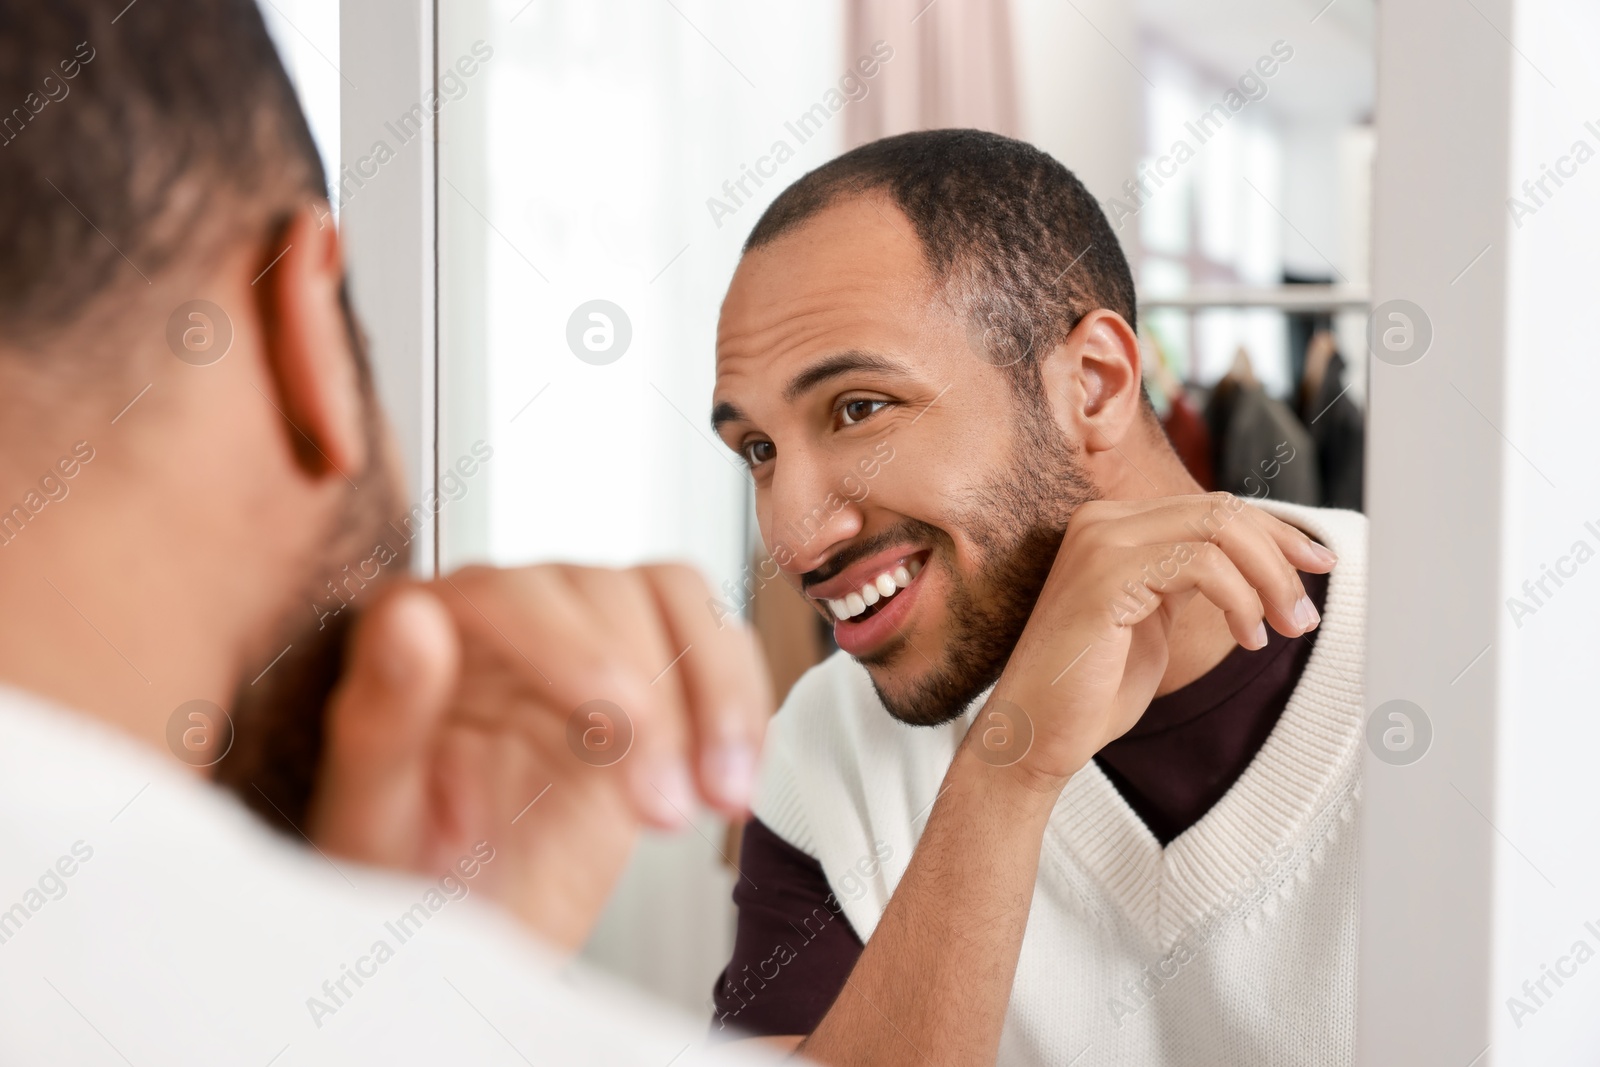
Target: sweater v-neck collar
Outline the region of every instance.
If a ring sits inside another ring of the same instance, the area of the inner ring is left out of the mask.
[[[1046,836],[1043,862],[1066,862],[1094,879],[1103,894],[1154,947],[1165,949],[1239,897],[1284,850],[1299,843],[1335,802],[1345,802],[1358,757],[1362,715],[1366,600],[1365,519],[1355,513],[1330,511],[1267,501],[1259,505],[1273,515],[1306,531],[1340,556],[1331,574],[1320,632],[1308,662],[1280,718],[1265,743],[1235,784],[1200,820],[1164,848],[1094,761],[1069,781],[1056,806]]]

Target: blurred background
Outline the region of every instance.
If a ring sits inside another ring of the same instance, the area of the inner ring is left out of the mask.
[[[436,151],[437,345],[435,455],[442,467],[486,443],[494,457],[468,488],[439,511],[437,565],[571,560],[605,565],[685,557],[761,628],[780,693],[828,648],[808,609],[776,583],[753,600],[741,588],[757,545],[748,476],[707,429],[717,308],[749,227],[786,184],[845,149],[883,135],[925,127],[976,126],[1023,138],[1049,151],[1076,173],[1106,208],[1136,274],[1152,396],[1203,484],[1359,508],[1373,136],[1373,0],[1209,0],[1201,5],[1170,0],[836,0],[795,5],[727,0],[450,0],[437,6],[433,43],[439,98],[435,146],[399,111],[372,135],[396,151]],[[586,954],[592,961],[698,1014],[731,948],[737,831],[706,815],[692,832],[645,842]],[[382,165],[340,148],[364,140],[340,129],[342,94],[361,93],[341,69],[338,7],[318,0],[262,0],[335,181],[337,211],[362,196]],[[1228,453],[1229,415],[1244,395],[1259,397],[1310,457],[1270,486],[1247,483]],[[864,78],[857,63],[872,56],[878,69]]]

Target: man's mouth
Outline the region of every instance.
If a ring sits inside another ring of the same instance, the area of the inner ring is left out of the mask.
[[[838,599],[830,599],[825,602],[836,620],[865,618],[876,614],[880,607],[900,591],[909,587],[923,565],[920,556],[915,556],[880,573],[857,589]]]
[[[842,574],[815,587],[809,595],[827,610],[834,622],[835,639],[844,651],[856,657],[870,655],[899,633],[920,587],[918,577],[925,569],[929,553],[926,549],[908,551],[903,549],[880,554],[852,567]]]

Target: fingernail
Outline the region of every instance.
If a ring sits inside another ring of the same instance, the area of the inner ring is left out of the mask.
[[[745,741],[713,747],[704,758],[704,775],[710,789],[720,799],[730,805],[741,806],[748,803],[755,779],[756,757],[754,748]]]
[[[1320,562],[1326,564],[1332,564],[1337,562],[1337,558],[1336,554],[1326,547],[1314,541],[1309,541],[1309,547],[1314,557]]]
[[[1264,622],[1259,622],[1255,632],[1253,645],[1251,647],[1252,650],[1259,650],[1265,647],[1268,643],[1268,634]]]
[[[694,804],[692,783],[686,768],[680,760],[670,760],[648,775],[644,800],[646,808],[661,825],[675,828],[686,824]]]
[[[1320,621],[1320,617],[1312,602],[1308,596],[1302,596],[1295,604],[1292,617],[1295,626],[1303,632],[1308,631]]]

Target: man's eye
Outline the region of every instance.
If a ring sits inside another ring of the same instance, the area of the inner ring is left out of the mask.
[[[742,448],[742,455],[748,465],[753,468],[773,458],[775,454],[775,446],[769,441],[759,440],[746,443]]]
[[[862,421],[887,405],[887,401],[879,400],[861,399],[847,402],[840,409],[841,419],[845,425],[852,425]]]

